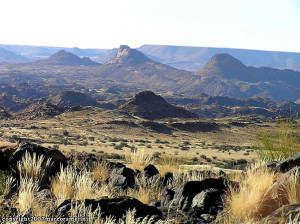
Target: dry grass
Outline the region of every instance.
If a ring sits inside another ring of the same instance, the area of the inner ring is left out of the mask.
[[[144,176],[143,176],[139,178],[135,178],[136,183],[137,187],[133,189],[129,189],[128,191],[124,192],[124,194],[135,198],[139,200],[143,203],[146,204],[150,204],[151,201],[159,200],[163,189],[159,180],[159,178],[153,178],[152,181],[147,180]]]
[[[102,162],[95,164],[93,168],[92,167],[92,172],[95,180],[99,182],[100,184],[104,184],[107,179],[110,176],[111,170],[109,167],[108,163],[106,161],[102,161]]]
[[[38,189],[39,191],[38,183],[32,179],[22,178],[20,181],[20,186],[19,193],[18,197],[19,207],[20,212],[26,211],[27,209],[36,207],[38,202],[37,201],[36,196],[37,198]]]
[[[180,161],[174,156],[164,156],[162,157],[161,157],[156,161],[157,167],[161,175],[163,176],[167,173],[169,172],[176,173],[179,171],[179,167]]]
[[[82,171],[77,175],[75,185],[75,199],[80,200],[82,200],[88,198],[93,198],[94,196],[95,188],[94,179],[92,173],[87,171]]]
[[[34,152],[32,156],[31,157],[30,153],[26,152],[25,155],[20,163],[18,163],[18,169],[20,173],[20,178],[32,179],[32,180],[36,181],[40,184],[44,179],[47,174],[46,171],[52,165],[50,159],[46,160],[44,156],[37,156]]]
[[[146,154],[145,150],[143,149],[139,150],[134,150],[132,151],[128,154],[125,157],[126,162],[130,168],[135,170],[136,169],[141,170],[146,166],[150,164],[153,160],[153,158],[150,154]]]
[[[56,199],[57,205],[61,203],[62,201],[73,198],[75,189],[74,190],[74,185],[76,178],[76,173],[74,169],[70,166],[69,166],[64,169],[63,167],[60,168],[60,172],[58,174],[52,181],[51,186],[51,190],[54,195],[55,195]]]
[[[283,188],[283,192],[287,193],[286,194],[287,199],[290,204],[299,203],[300,201],[300,173],[299,168],[297,168],[288,174],[290,175],[288,176],[286,181],[284,181],[282,188]]]
[[[286,174],[276,174],[272,171],[266,168],[257,169],[255,166],[249,168],[241,180],[239,191],[232,189],[225,203],[225,211],[223,219],[223,223],[253,223],[270,214],[278,208],[287,204],[300,203],[300,186],[299,171],[298,169]],[[282,222],[286,223],[286,219]],[[288,223],[296,223],[292,221]]]
[[[273,195],[272,190],[276,177],[275,173],[270,171],[266,169],[257,169],[249,168],[244,178],[241,183],[239,191],[232,190],[230,198],[225,204],[226,209],[229,214],[231,220],[242,223],[252,222],[261,218],[265,210],[268,206],[272,205],[275,201],[275,195]]]

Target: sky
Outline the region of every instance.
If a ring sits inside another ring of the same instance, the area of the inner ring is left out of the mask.
[[[144,44],[173,45],[182,46],[221,47],[283,51],[300,52],[300,0],[102,0],[0,0],[0,23],[1,27],[0,44],[12,44],[87,48],[102,48],[106,49],[115,48],[122,44],[135,48],[139,47]]]

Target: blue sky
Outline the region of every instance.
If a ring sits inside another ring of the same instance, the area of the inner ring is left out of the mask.
[[[144,44],[152,44],[240,48],[300,52],[300,0],[111,0],[107,1],[97,0],[12,0],[0,2],[1,11],[0,15],[1,31],[0,44],[19,44],[93,48],[110,48],[117,47],[121,44],[126,44],[132,47],[138,47]]]

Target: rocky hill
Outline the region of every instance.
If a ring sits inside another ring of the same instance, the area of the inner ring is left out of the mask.
[[[197,93],[201,92],[215,96],[227,96],[237,98],[248,98],[257,95],[267,97],[276,101],[283,101],[287,99],[296,100],[300,94],[300,73],[292,70],[282,70],[264,67],[258,68],[245,66],[242,62],[227,54],[219,54],[214,56],[204,68],[194,73],[195,77],[182,83],[181,84],[184,91]]]
[[[99,63],[92,61],[89,57],[85,57],[81,58],[78,56],[74,54],[65,51],[65,50],[61,50],[56,53],[52,55],[46,59],[40,60],[32,63],[35,65],[78,65],[95,66],[100,65]]]
[[[180,46],[156,45],[143,45],[137,49],[148,56],[155,57],[161,62],[178,69],[182,69],[190,71],[196,71],[201,69],[210,59],[212,57],[217,54],[221,54],[225,53],[231,55],[239,60],[243,61],[247,66],[252,66],[259,67],[264,66],[282,69],[286,68],[300,71],[300,53],[290,52],[263,51],[261,50],[237,49],[227,48],[198,47]]]
[[[175,117],[182,118],[195,118],[196,115],[184,109],[172,105],[166,101],[162,97],[157,95],[150,91],[145,91],[139,93],[127,102],[119,107],[118,110],[129,114],[151,120],[156,119],[171,118]]]
[[[1,62],[8,63],[21,63],[30,61],[30,60],[13,52],[12,52],[0,47],[0,64]]]
[[[50,96],[47,100],[48,103],[64,108],[68,108],[74,106],[94,106],[96,107],[100,105],[92,98],[83,93],[71,91],[65,91],[53,96]]]
[[[188,79],[191,73],[186,71],[176,69],[161,63],[152,60],[147,57],[140,52],[134,49],[129,48],[128,46],[122,45],[114,58],[109,61],[100,67],[98,73],[101,78],[106,79],[120,81],[146,87],[154,86],[161,89],[172,88],[176,85],[177,81],[183,79]]]

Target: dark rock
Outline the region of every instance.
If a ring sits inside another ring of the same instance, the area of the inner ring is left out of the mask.
[[[10,169],[10,168],[9,164],[8,159],[5,154],[1,151],[0,152],[0,170],[2,170],[9,171]]]
[[[152,203],[151,201],[149,205],[151,206],[158,207],[162,206],[161,205],[161,201],[152,201]]]
[[[17,149],[13,154],[9,162],[12,170],[16,178],[19,178],[18,163],[21,162],[26,153],[28,153],[32,156],[35,153],[37,157],[42,155],[45,157],[45,161],[49,160],[50,158],[52,164],[45,172],[46,174],[44,180],[41,181],[41,185],[47,186],[45,185],[49,184],[49,178],[59,172],[61,166],[66,166],[67,164],[67,160],[65,156],[58,150],[54,149],[49,149],[41,146],[26,142],[21,142],[23,143],[20,143]]]
[[[169,207],[169,206],[171,203],[174,197],[175,192],[174,191],[169,189],[165,189],[162,193],[161,200],[161,206],[164,207]]]
[[[300,209],[300,203],[296,203],[298,204],[293,204],[285,205],[280,208],[279,208],[269,215],[258,222],[256,223],[259,224],[272,223],[272,224],[291,223],[300,223],[299,211]]]
[[[99,206],[101,210],[101,217],[106,218],[112,216],[117,220],[123,218],[127,211],[135,209],[137,218],[142,217],[142,218],[147,217],[154,216],[155,220],[159,220],[162,216],[161,211],[154,207],[144,204],[137,199],[126,196],[122,197],[115,198],[107,199],[109,198],[93,199],[86,199],[81,201],[77,201],[78,204],[84,203],[84,207],[91,207],[91,211],[95,211]],[[65,217],[72,206],[75,206],[75,203],[71,203],[71,200],[66,200],[54,210],[54,215],[59,215]]]
[[[198,194],[193,198],[191,208],[193,215],[197,217],[203,214],[217,215],[218,211],[222,210],[223,209],[222,196],[224,195],[225,191],[212,188],[203,191]]]
[[[220,190],[226,190],[229,184],[229,181],[223,178],[213,179],[215,178],[210,178],[200,181],[191,181],[187,182],[177,189],[174,196],[174,202],[176,206],[180,209],[184,211],[188,211],[192,203],[193,198],[202,191],[206,190],[207,189],[212,188]]]
[[[41,199],[48,199],[52,198],[53,194],[52,193],[49,189],[44,189],[38,192],[38,198]]]
[[[135,185],[135,171],[131,169],[126,167],[122,167],[122,168],[114,168],[110,175],[109,182],[111,183],[117,188],[124,190],[128,188],[133,188]]]
[[[151,164],[147,165],[144,169],[144,174],[146,178],[151,178],[151,177],[159,174],[159,172],[155,166]]]
[[[300,152],[296,154],[287,158],[284,160],[279,162],[276,166],[276,170],[280,171],[281,172],[286,172],[297,166],[300,166]]]
[[[168,184],[172,184],[174,180],[174,178],[173,173],[169,172],[167,172],[164,177],[163,180],[163,186],[165,186],[165,188]]]

